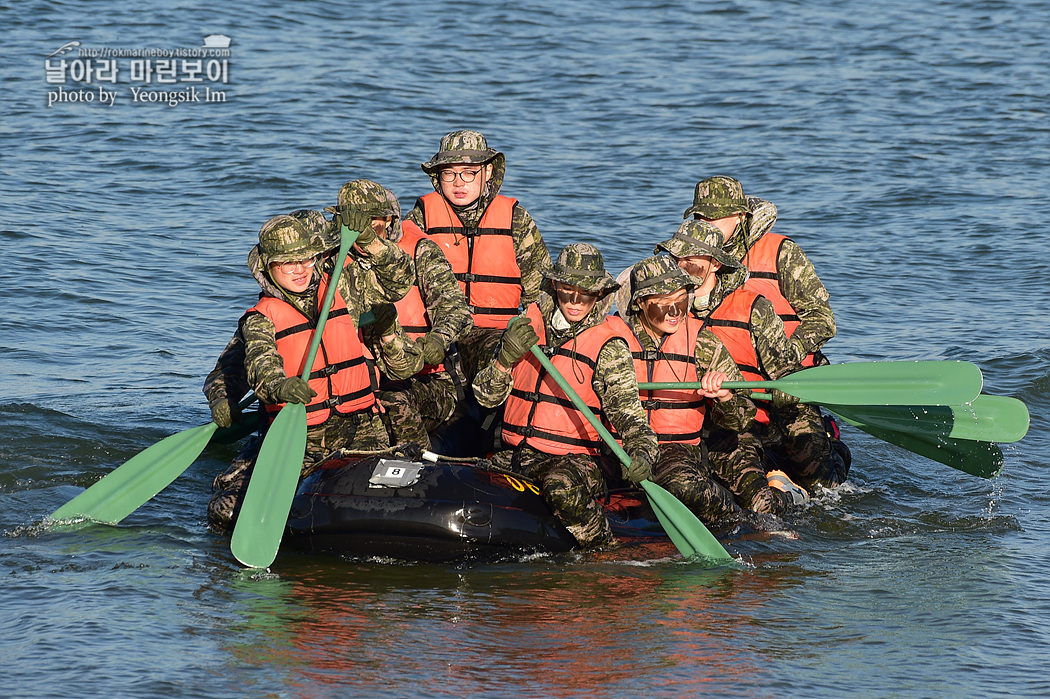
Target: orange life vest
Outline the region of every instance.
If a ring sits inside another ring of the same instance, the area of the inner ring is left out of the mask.
[[[505,406],[502,431],[502,441],[513,446],[525,444],[547,454],[588,454],[597,457],[602,440],[599,434],[561,389],[536,358],[530,352],[512,368],[513,388]],[[589,328],[554,350],[551,362],[595,415],[601,418],[601,401],[593,389],[592,381],[598,355],[606,343],[622,335],[608,318],[604,322]],[[526,313],[539,337],[538,347],[546,345],[546,328],[538,306],[531,303]]]
[[[330,416],[332,408],[344,415],[371,408],[375,402],[372,371],[366,357],[370,356],[362,343],[359,330],[352,321],[341,295],[336,292],[313,364],[308,383],[317,394],[307,406],[307,425],[320,425]],[[283,359],[285,373],[289,376],[302,376],[315,325],[290,303],[274,297],[263,296],[248,313],[257,312],[266,316],[275,325],[277,350]],[[323,278],[317,293],[317,307],[321,307],[329,279],[327,275]],[[265,404],[271,422],[285,404]]]
[[[779,279],[778,257],[784,242],[790,239],[783,235],[769,232],[763,235],[752,245],[745,255],[744,260],[750,273],[744,287],[769,299],[777,313],[783,321],[789,338],[801,323],[796,310],[788,301],[781,291]],[[803,367],[811,367],[816,365],[816,359],[813,353],[809,353],[801,363]]]
[[[760,381],[770,379],[761,369],[753,339],[751,319],[752,310],[760,295],[745,287],[737,288],[727,296],[717,308],[713,310],[706,320],[707,327],[722,341],[738,366],[745,380],[750,381]],[[769,414],[760,401],[756,401],[756,421],[769,424]]]
[[[626,337],[634,360],[637,382],[698,382],[695,354],[697,336],[705,324],[693,316],[687,315],[685,325],[673,334],[665,336],[657,350],[644,349],[632,329],[624,323],[627,330]],[[640,399],[651,426],[661,443],[676,443],[699,444],[701,440],[707,400],[698,395],[695,390],[664,389],[660,390],[640,390]]]
[[[419,199],[423,206],[425,233],[438,244],[448,259],[464,293],[476,327],[489,328],[505,328],[509,320],[518,315],[522,293],[521,272],[514,247],[512,233],[512,218],[515,199],[498,194],[488,206],[477,228],[466,230],[450,205],[439,192],[434,191]]]
[[[402,299],[395,303],[398,320],[408,336],[415,339],[424,335],[430,330],[432,326],[427,309],[420,292],[417,275],[416,282]],[[420,241],[428,238],[417,225],[410,221],[402,221],[402,227],[403,235],[397,246],[411,258],[416,260],[416,251]],[[432,365],[426,364],[416,375],[425,375],[439,372],[444,370],[443,364]]]

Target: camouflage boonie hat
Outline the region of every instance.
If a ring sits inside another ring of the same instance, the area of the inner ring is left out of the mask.
[[[300,209],[291,212],[289,215],[304,224],[309,232],[313,235],[321,238],[326,239],[330,236],[332,231],[336,226],[335,222],[328,220],[321,211],[304,209]]]
[[[683,218],[688,218],[693,214],[697,214],[707,219],[716,219],[726,217],[736,213],[749,213],[750,209],[740,182],[733,178],[726,176],[715,176],[700,181],[695,188],[693,205],[684,212]]]
[[[682,223],[672,238],[658,243],[654,249],[654,254],[664,250],[676,258],[695,256],[706,256],[711,257],[726,267],[737,269],[741,267],[741,262],[722,248],[724,241],[722,232],[715,226],[707,221],[699,220],[689,220]]]
[[[485,137],[480,132],[468,130],[462,130],[449,133],[441,139],[439,150],[429,161],[421,164],[422,169],[429,174],[444,166],[463,164],[485,164],[492,160],[500,154],[497,150],[489,147]]]
[[[291,215],[278,215],[268,220],[261,228],[259,234],[259,253],[263,264],[267,266],[275,262],[298,261],[314,257],[324,252],[324,246],[321,239],[311,234],[305,225]]]
[[[554,266],[544,274],[552,281],[582,288],[591,293],[597,293],[603,296],[619,288],[619,283],[605,270],[603,256],[597,248],[587,243],[576,243],[565,246],[560,253]]]
[[[371,213],[375,217],[400,216],[400,208],[395,197],[392,204],[390,200],[391,195],[383,186],[373,181],[365,179],[358,179],[346,183],[341,188],[338,195],[338,205],[334,207],[326,207],[325,210],[335,214],[345,207],[351,207]]]
[[[696,286],[690,276],[681,269],[673,258],[667,255],[655,255],[639,262],[633,267],[630,275],[632,292],[626,313],[636,313],[640,310],[637,304],[638,299],[648,296],[663,294],[672,294],[684,288],[690,289]]]
[[[399,219],[401,215],[400,205],[393,193],[377,183],[366,179],[356,179],[343,185],[338,194],[338,205],[325,207],[324,211],[335,214],[330,232],[324,237],[328,249],[338,248],[340,244],[341,224],[339,214],[346,206],[366,211],[376,218],[394,216],[394,228],[400,233]]]

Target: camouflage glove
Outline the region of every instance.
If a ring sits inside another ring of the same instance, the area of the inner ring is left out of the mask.
[[[349,230],[360,232],[355,244],[363,248],[371,244],[377,237],[372,224],[372,213],[368,211],[351,207],[345,207],[340,213],[340,218],[342,225],[346,226]]]
[[[800,403],[799,398],[789,395],[778,389],[773,389],[771,393],[771,401],[775,409],[782,409],[796,406]]]
[[[652,463],[651,458],[643,454],[632,456],[629,465],[622,466],[622,472],[624,479],[636,484],[648,479],[652,477]]]
[[[446,352],[444,345],[440,338],[431,332],[418,339],[417,344],[421,347],[424,363],[430,365],[437,365],[443,363]]]
[[[388,303],[372,307],[372,311],[374,318],[372,326],[377,333],[382,337],[396,333],[397,312],[393,303]]]
[[[233,417],[231,407],[227,399],[223,398],[210,405],[211,414],[214,423],[221,428],[228,428],[232,426],[233,422]]]
[[[539,338],[532,326],[529,318],[519,317],[512,320],[502,337],[500,349],[496,360],[504,367],[510,368],[519,361],[537,343]]]
[[[309,385],[307,382],[298,377],[287,377],[281,381],[273,392],[273,396],[276,401],[282,403],[296,403],[307,404],[318,394]]]

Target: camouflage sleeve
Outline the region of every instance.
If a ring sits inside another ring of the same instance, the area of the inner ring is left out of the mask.
[[[239,327],[220,355],[213,370],[208,374],[202,389],[211,407],[220,402],[228,400],[232,411],[237,404],[251,389],[248,382],[245,370],[245,347],[240,328]]]
[[[597,395],[601,397],[603,413],[621,439],[625,451],[631,456],[647,455],[654,464],[659,456],[658,442],[641,405],[632,356],[624,339],[616,338],[606,343],[598,355],[592,385]]]
[[[273,392],[281,381],[287,377],[284,368],[284,361],[277,349],[275,337],[275,325],[264,315],[257,312],[245,314],[241,321],[240,331],[244,340],[245,354],[244,363],[248,382],[263,403],[275,404],[281,402],[274,398]]]
[[[375,305],[397,301],[404,297],[415,281],[415,269],[411,258],[396,245],[388,241],[380,239],[384,249],[376,255],[357,256],[354,252],[348,259],[339,280],[339,289],[347,306],[348,312],[356,325],[361,315]]]
[[[775,380],[800,369],[800,363],[805,355],[800,353],[799,347],[788,338],[783,322],[768,299],[760,296],[753,306],[751,314],[752,337],[759,362],[759,368],[771,379]]]
[[[432,332],[440,336],[446,350],[450,344],[465,337],[473,327],[473,320],[458,282],[454,275],[450,264],[441,249],[432,241],[423,239],[416,248],[415,263],[416,271],[421,293],[430,319]]]
[[[377,367],[385,374],[392,379],[402,379],[411,377],[420,371],[423,365],[423,358],[421,350],[418,345],[407,336],[400,324],[395,321],[396,329],[394,337],[388,342],[383,342],[381,335],[370,325],[363,327],[362,332],[365,342],[375,359]]]
[[[698,375],[701,376],[708,371],[719,371],[725,373],[729,381],[743,381],[739,368],[722,342],[713,332],[706,328],[697,335],[696,355]],[[735,392],[732,399],[724,402],[712,401],[711,415],[713,420],[727,429],[739,432],[746,430],[754,419],[756,412],[754,404],[744,393]]]
[[[531,215],[521,205],[515,205],[513,210],[512,227],[516,255],[521,274],[523,292],[521,303],[523,308],[537,300],[545,272],[550,269],[552,265],[548,249]]]
[[[425,230],[425,224],[424,226],[425,219],[423,210],[418,199],[417,200],[414,207],[402,220],[405,221],[410,221],[416,224],[421,230]]]
[[[800,247],[789,239],[781,248],[778,259],[779,285],[782,293],[796,311],[801,321],[791,338],[802,356],[819,349],[836,334],[836,324],[829,300],[829,294],[817,275],[814,267]]]
[[[501,405],[507,400],[513,387],[512,373],[503,371],[496,366],[496,353],[500,345],[496,344],[497,350],[493,351],[489,357],[479,360],[480,366],[472,384],[472,390],[479,404],[484,407],[491,408]]]
[[[472,385],[475,396],[481,405],[488,408],[495,407],[504,403],[512,390],[513,385],[511,372],[504,372],[496,366],[496,358],[500,349],[500,342],[495,342],[487,357],[479,357],[478,362],[478,370]],[[542,316],[547,324],[553,313],[554,302],[547,294],[542,294],[537,302]],[[546,336],[550,337],[550,330],[549,325],[545,331]]]

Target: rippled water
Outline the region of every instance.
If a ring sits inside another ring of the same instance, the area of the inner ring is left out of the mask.
[[[0,289],[0,557],[4,693],[14,696],[691,696],[1031,696],[1050,693],[1042,668],[1050,661],[1050,589],[1044,575],[1050,494],[1045,485],[1050,357],[1044,298],[1050,284],[1043,225],[1050,212],[1045,68],[1050,63],[1045,2],[689,3],[374,4],[260,3],[229,9],[185,3],[29,3],[2,7],[6,60],[0,63],[0,197],[6,282]],[[118,526],[55,531],[38,526],[47,514],[137,452],[165,436],[209,420],[199,385],[257,289],[243,262],[263,220],[276,213],[331,204],[342,182],[368,176],[396,190],[406,208],[430,187],[418,164],[432,156],[443,133],[463,127],[480,128],[509,159],[505,190],[529,208],[553,251],[578,239],[596,243],[615,272],[644,256],[676,227],[698,178],[729,173],[780,208],[778,229],[803,245],[830,291],[840,331],[826,349],[833,361],[963,358],[983,368],[987,392],[1023,399],[1033,414],[1030,435],[1005,449],[1005,472],[993,482],[976,479],[851,430],[852,483],[790,520],[736,532],[727,545],[746,565],[709,572],[682,562],[667,545],[612,556],[572,555],[467,567],[361,562],[283,554],[267,576],[244,573],[204,521],[211,479],[233,457],[233,447],[212,447],[180,480]],[[116,104],[48,104],[45,58],[69,40],[91,47],[193,48],[209,33],[232,36],[227,103],[175,105],[133,103],[123,74]]]

